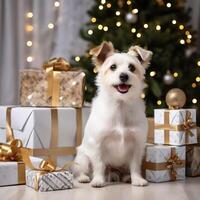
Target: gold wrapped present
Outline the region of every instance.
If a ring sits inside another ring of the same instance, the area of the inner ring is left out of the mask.
[[[189,176],[200,176],[200,145],[188,145],[190,146],[186,146],[186,175]]]
[[[24,106],[52,106],[73,107],[82,107],[83,103],[84,95],[85,73],[80,70],[77,70],[77,68],[71,68],[68,62],[62,58],[53,58],[43,65],[44,70],[37,70],[25,69],[20,72],[20,81],[21,79],[20,88],[20,104]]]

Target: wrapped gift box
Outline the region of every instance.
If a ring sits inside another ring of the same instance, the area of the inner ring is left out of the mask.
[[[9,161],[3,162],[5,161],[0,161],[0,186],[14,185],[21,184],[25,184],[25,164],[22,162]]]
[[[58,166],[62,165],[68,161],[73,159],[73,157],[76,152],[76,146],[81,143],[82,127],[82,110],[73,108],[60,108],[56,109],[46,108],[22,107],[16,107],[11,109],[11,127],[13,131],[14,138],[22,140],[23,146],[29,148],[32,156],[44,158],[44,156],[50,156],[54,159],[57,159]],[[7,106],[0,106],[0,142],[6,143],[6,114]],[[86,123],[89,112],[83,115],[83,123]],[[57,132],[53,137],[52,133],[53,128]],[[57,112],[57,120],[53,118]],[[54,109],[53,115],[51,114]]]
[[[154,132],[154,143],[157,144],[181,145],[188,144],[193,144],[197,143],[197,129],[195,125],[196,121],[196,110],[194,109],[177,109],[173,110],[165,109],[155,109],[154,112],[155,127]]]
[[[200,145],[190,145],[186,147],[186,175],[189,176],[200,176]]]
[[[84,92],[85,76],[84,72],[78,71],[62,71],[55,73],[56,77],[53,76],[49,79],[49,74],[44,70],[31,70],[25,69],[20,72],[20,78],[21,82],[20,87],[20,104],[24,106],[51,106],[74,107],[82,107],[83,103]]]
[[[25,164],[21,161],[15,162],[17,161],[0,161],[0,186],[16,185],[21,184],[25,184],[26,179],[25,174]],[[38,158],[35,158],[31,157],[31,160],[34,165],[38,167],[42,159]]]
[[[42,174],[40,171],[32,170],[26,170],[26,185],[30,187],[35,189],[35,190],[43,192],[50,191],[60,190],[69,189],[73,188],[73,173],[72,175],[69,171],[65,171],[51,172]]]
[[[154,145],[150,145],[150,144],[146,146],[146,150],[145,157],[143,164],[143,169],[145,177],[148,181],[153,182],[162,182],[180,180],[185,178],[185,146],[177,147],[179,146],[172,146]]]

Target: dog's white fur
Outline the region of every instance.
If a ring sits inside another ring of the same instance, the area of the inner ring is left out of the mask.
[[[132,185],[139,186],[147,185],[147,181],[143,179],[140,172],[141,162],[143,156],[148,126],[147,120],[145,114],[145,106],[143,101],[140,96],[145,86],[144,79],[145,70],[150,60],[152,53],[137,46],[131,47],[127,53],[118,53],[114,52],[114,48],[110,42],[104,42],[92,51],[94,62],[99,68],[97,79],[98,93],[94,99],[92,105],[91,113],[86,126],[82,144],[77,149],[77,155],[75,159],[76,166],[75,164],[74,170],[79,182],[90,182],[90,178],[92,178],[91,185],[95,187],[101,187],[105,185],[105,169],[108,164],[114,167],[127,166],[130,170]],[[119,77],[121,73],[126,73],[129,77],[127,84],[132,85],[127,93],[123,94],[117,91],[113,85],[120,84],[120,78]],[[136,68],[135,72],[131,72],[128,67],[132,63]],[[117,67],[116,71],[111,71],[109,67],[115,63]],[[138,58],[139,55],[142,61],[141,63]]]

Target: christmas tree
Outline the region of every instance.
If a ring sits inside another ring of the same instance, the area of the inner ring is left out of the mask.
[[[184,0],[152,0],[148,1],[144,0],[96,0],[93,6],[88,12],[91,20],[81,30],[81,37],[89,42],[88,51],[81,57],[78,56],[74,57],[74,64],[83,67],[87,73],[86,84],[86,101],[91,101],[94,96],[96,91],[95,78],[97,71],[91,60],[89,53],[90,49],[98,45],[103,41],[111,41],[116,49],[120,51],[126,51],[132,45],[139,45],[154,52],[150,67],[146,70],[146,78],[148,86],[141,97],[145,99],[147,107],[147,114],[151,117],[154,108],[162,107],[166,107],[165,100],[165,95],[169,89],[177,87],[183,89],[187,96],[187,106],[193,107],[197,107],[200,95],[198,87],[200,83],[200,60],[197,54],[194,50],[195,44],[195,33],[189,24],[190,20],[190,10],[185,8],[185,4]]]

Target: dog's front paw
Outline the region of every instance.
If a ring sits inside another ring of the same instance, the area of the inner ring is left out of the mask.
[[[81,175],[77,177],[78,182],[81,183],[89,183],[90,181],[90,180],[89,176],[85,175],[86,174],[81,174]]]
[[[91,183],[92,186],[95,187],[103,187],[105,184],[104,178],[102,177],[94,177]]]
[[[134,176],[132,179],[132,185],[137,186],[144,186],[148,185],[148,182],[144,179],[142,177]]]

